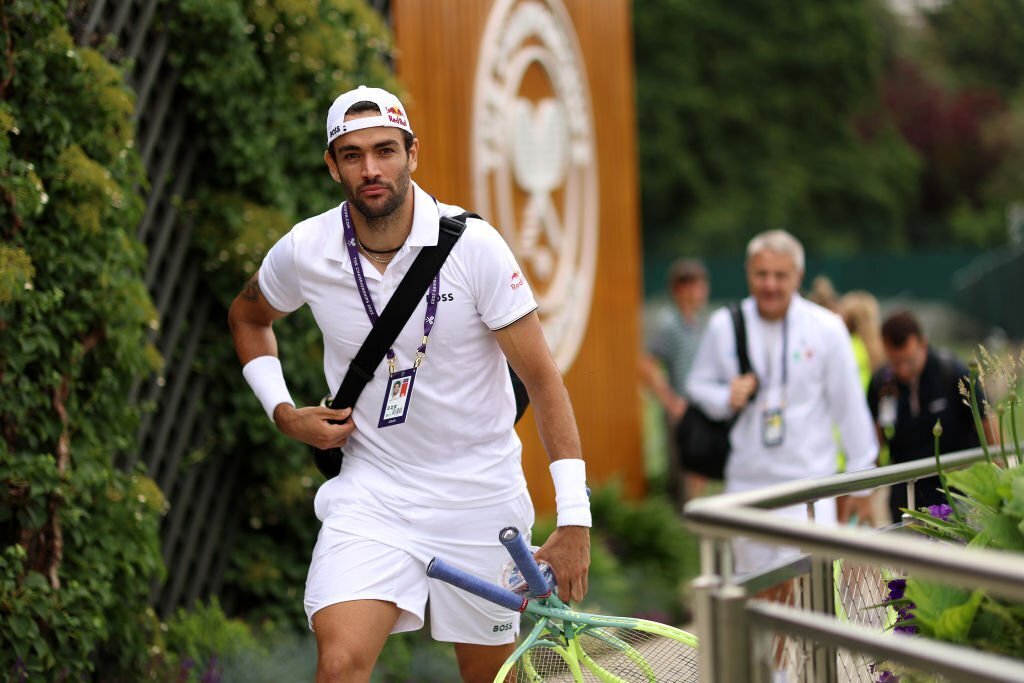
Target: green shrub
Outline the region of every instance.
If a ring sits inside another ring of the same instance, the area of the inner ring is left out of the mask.
[[[0,39],[0,97],[0,436],[0,675],[13,680],[87,680],[102,661],[104,678],[142,670],[158,623],[148,601],[151,584],[163,575],[157,531],[166,503],[157,486],[140,472],[122,472],[113,467],[114,458],[134,448],[140,407],[124,403],[134,381],[160,368],[162,360],[147,337],[157,315],[143,282],[144,250],[133,236],[144,205],[138,189],[145,184],[133,137],[133,98],[120,72],[96,50],[75,46],[67,27],[67,3],[38,0],[5,2]]]

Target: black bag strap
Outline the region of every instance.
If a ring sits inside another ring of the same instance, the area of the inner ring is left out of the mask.
[[[729,307],[733,323],[735,334],[736,347],[739,364],[740,374],[745,374],[751,371],[752,367],[749,359],[747,343],[745,320],[739,303],[733,303]]]
[[[384,309],[352,361],[339,389],[328,406],[334,410],[353,406],[367,384],[373,378],[373,372],[382,360],[424,295],[466,227],[466,221],[468,217],[480,218],[477,214],[466,212],[458,216],[440,218],[438,242],[436,246],[424,247],[421,251]]]
[[[739,370],[740,374],[745,374],[751,372],[752,368],[749,358],[745,322],[740,303],[737,302],[730,305],[729,308],[733,324],[735,336],[736,348],[739,364]],[[757,393],[756,388],[750,398],[752,400]],[[737,419],[739,414],[738,412],[733,419]]]

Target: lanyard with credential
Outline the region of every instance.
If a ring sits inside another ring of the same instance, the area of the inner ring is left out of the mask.
[[[355,280],[366,312],[372,325],[376,323],[379,317],[369,292],[356,242],[355,234],[347,201],[342,208],[344,237],[347,249],[353,269]],[[417,349],[414,367],[418,367],[426,354],[426,345],[436,317],[439,294],[439,273],[434,277],[427,294],[427,305],[424,322],[424,330],[421,342]],[[389,374],[395,374],[395,354],[392,347],[387,350],[387,358],[389,366]]]
[[[439,284],[440,272],[434,276],[427,293],[427,300],[422,339],[416,351],[413,367],[396,373],[396,357],[393,348],[389,348],[386,355],[388,364],[389,375],[378,427],[387,427],[404,422],[408,413],[416,372],[425,356],[428,339],[435,321],[439,298]],[[342,208],[343,229],[345,242],[352,266],[355,279],[365,310],[371,323],[375,325],[379,317],[371,297],[362,267],[347,201]]]
[[[788,315],[783,317],[782,324],[782,345],[780,399],[775,407],[768,407],[768,396],[771,392],[771,380],[773,375],[771,363],[772,349],[767,349],[766,364],[766,377],[768,385],[762,395],[762,442],[765,447],[777,447],[783,443],[785,435],[784,410],[785,410],[788,374],[787,366],[788,344]]]
[[[788,316],[784,316],[782,322],[782,343],[781,366],[781,381],[780,386],[783,406],[785,404],[788,376],[787,358],[788,352]],[[766,358],[766,379],[769,386],[765,388],[770,389],[773,377],[775,374],[771,361],[772,353],[774,349],[767,349]],[[762,399],[767,402],[767,395]]]

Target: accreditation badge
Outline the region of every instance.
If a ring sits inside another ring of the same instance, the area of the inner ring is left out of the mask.
[[[781,445],[784,439],[785,433],[783,414],[783,410],[779,408],[765,409],[762,414],[762,438],[764,447],[776,447]]]
[[[880,398],[878,409],[878,424],[883,428],[893,427],[897,419],[897,396],[889,394]]]
[[[390,374],[385,395],[378,427],[381,428],[404,423],[409,409],[416,369],[411,368],[391,375]]]

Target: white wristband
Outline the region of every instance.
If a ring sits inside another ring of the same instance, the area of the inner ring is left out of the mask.
[[[256,358],[248,362],[243,368],[243,375],[272,422],[275,408],[283,403],[295,405],[288,391],[279,359],[275,356],[265,355]]]
[[[579,526],[592,527],[592,522],[589,497],[587,493],[586,481],[585,464],[583,460],[578,458],[567,458],[553,461],[549,466],[555,490],[555,497],[557,520],[557,526]]]

